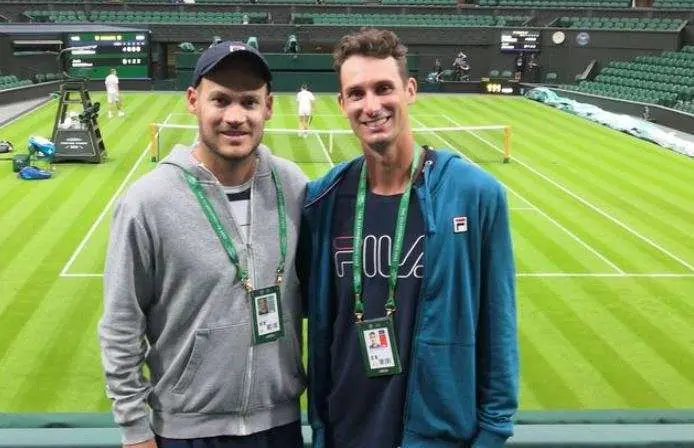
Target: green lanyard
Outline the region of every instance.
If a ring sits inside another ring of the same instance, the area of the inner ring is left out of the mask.
[[[415,178],[421,152],[420,148],[416,147],[409,179],[400,201],[397,217],[394,239],[391,254],[388,282],[388,297],[385,305],[386,315],[390,316],[396,309],[395,298],[395,288],[397,280],[398,270],[403,242],[412,183]],[[366,160],[361,169],[355,207],[353,250],[353,286],[355,298],[355,315],[357,322],[362,321],[364,310],[364,303],[362,299],[362,261],[363,227],[365,210],[366,188]]]
[[[235,266],[237,273],[237,278],[248,292],[252,292],[252,287],[247,270],[241,266],[234,244],[222,224],[212,205],[203,190],[198,179],[187,171],[183,170],[186,181],[198,200],[202,208],[204,213],[218,237],[228,256],[231,262]],[[281,284],[283,275],[287,248],[287,233],[286,212],[284,195],[282,187],[275,169],[271,167],[272,179],[276,190],[277,206],[279,222],[280,258],[277,270],[277,284]]]

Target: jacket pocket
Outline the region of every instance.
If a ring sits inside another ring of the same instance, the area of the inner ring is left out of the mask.
[[[440,440],[469,440],[474,436],[476,428],[476,398],[475,349],[473,345],[456,343],[438,344],[419,342],[416,352],[416,360],[412,365],[413,369],[411,373],[414,377],[410,389],[406,429],[429,439]]]
[[[169,390],[176,397],[173,411],[192,412],[229,412],[241,410],[243,405],[243,394],[246,378],[250,340],[250,325],[246,322],[196,330],[193,345],[189,358],[178,380]]]
[[[296,400],[304,389],[306,381],[301,362],[301,350],[299,344],[299,333],[301,326],[294,322],[293,318],[284,316],[283,320],[285,335],[276,341],[269,343],[254,346],[254,366],[253,385],[251,397],[249,404],[250,409],[268,409],[289,401]]]

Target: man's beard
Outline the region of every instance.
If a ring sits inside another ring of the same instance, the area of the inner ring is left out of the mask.
[[[254,157],[260,143],[262,139],[263,134],[261,133],[260,137],[256,143],[255,141],[250,151],[246,154],[226,154],[219,150],[218,146],[214,143],[213,139],[207,139],[202,133],[200,139],[203,144],[207,148],[218,157],[228,162],[233,163],[239,163],[244,161],[251,157]]]
[[[390,145],[391,141],[390,139],[380,139],[375,142],[369,144],[368,147],[375,152],[382,154],[386,153]]]

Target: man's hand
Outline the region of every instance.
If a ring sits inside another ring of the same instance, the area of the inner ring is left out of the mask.
[[[157,444],[156,443],[154,439],[134,444],[129,444],[123,445],[123,448],[157,448]]]

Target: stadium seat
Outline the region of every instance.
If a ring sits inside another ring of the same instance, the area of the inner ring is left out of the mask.
[[[355,26],[359,25],[386,26],[398,27],[403,26],[411,27],[416,26],[461,27],[496,26],[522,26],[531,17],[523,16],[503,16],[448,14],[395,14],[373,13],[364,14],[358,13],[347,14],[339,13],[302,13],[301,16],[293,15],[294,24],[297,19],[302,23],[311,23],[321,25]]]
[[[677,104],[683,104],[694,98],[694,55],[689,48],[685,47],[680,52],[666,51],[659,56],[652,56],[648,55],[638,56],[633,61],[611,61],[598,75],[593,83],[589,81],[579,84],[576,90],[580,91],[636,101],[663,105],[672,107]]]

